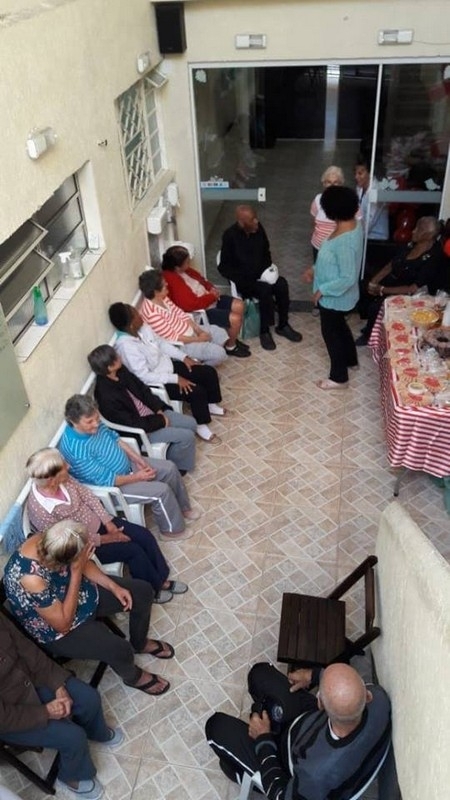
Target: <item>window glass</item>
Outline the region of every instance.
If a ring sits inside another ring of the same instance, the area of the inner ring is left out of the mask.
[[[144,198],[148,190],[153,184],[164,166],[161,151],[155,95],[154,89],[147,80],[143,79],[121,95],[117,101],[117,110],[124,165],[126,172],[130,203],[132,209]]]
[[[70,176],[53,194],[34,215],[32,219],[27,220],[11,237],[0,245],[0,301],[8,323],[8,327],[13,340],[16,341],[33,320],[33,303],[30,296],[33,286],[40,285],[44,301],[51,299],[60,284],[60,265],[58,253],[69,250],[77,250],[81,255],[86,252],[88,245],[82,204],[76,176]]]

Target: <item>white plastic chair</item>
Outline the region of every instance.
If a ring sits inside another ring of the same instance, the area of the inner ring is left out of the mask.
[[[151,443],[145,430],[141,428],[137,428],[116,423],[106,419],[105,417],[101,416],[101,421],[108,427],[121,433],[129,433],[139,437],[142,450],[150,457],[164,459],[165,460],[169,444],[164,442],[158,443]],[[130,444],[134,443],[138,446],[135,438],[122,437]]]
[[[265,796],[263,787],[262,785],[260,772],[259,771],[251,775],[245,772],[244,772],[241,785],[241,788],[238,800],[249,800],[251,792],[253,788],[257,789]],[[359,800],[376,778],[388,755],[392,743],[389,741],[381,758],[370,777],[368,779],[364,786],[348,800]]]
[[[158,396],[162,400],[169,405],[172,406],[173,410],[178,413],[183,413],[183,405],[182,401],[170,399],[164,384],[151,384],[150,386],[152,393]]]
[[[145,504],[139,503],[128,503],[120,487],[114,486],[99,486],[90,484],[86,484],[90,489],[102,502],[106,509],[111,515],[116,516],[118,511],[122,513],[128,521],[146,527],[144,508],[145,510]],[[140,454],[138,442],[134,438],[130,439],[125,437],[120,438],[136,451],[136,453]],[[138,429],[130,429],[135,431]]]

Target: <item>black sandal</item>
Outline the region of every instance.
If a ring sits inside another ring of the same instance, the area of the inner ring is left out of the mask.
[[[152,640],[156,645],[155,649],[150,651],[146,650],[142,651],[144,655],[149,655],[160,659],[165,660],[173,658],[175,654],[174,648],[168,643],[158,640]],[[163,653],[166,649],[170,650],[168,654]]]
[[[167,692],[170,687],[169,681],[163,688],[158,691],[147,691],[147,689],[150,689],[157,684],[162,680],[157,674],[149,673],[151,676],[150,680],[142,684],[138,685],[133,685],[132,688],[142,691],[146,694],[150,696],[158,696],[163,694]]]

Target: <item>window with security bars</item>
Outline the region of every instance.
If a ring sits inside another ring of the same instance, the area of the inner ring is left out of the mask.
[[[164,167],[160,132],[158,126],[158,113],[154,87],[150,79],[145,77],[134,85],[120,96],[117,101],[117,106],[121,143],[131,206],[133,210],[144,197]]]
[[[88,248],[85,222],[77,178],[74,174],[68,178],[64,182],[30,219],[29,219],[5,241],[0,246],[0,300],[12,340],[16,342],[33,321],[33,302],[31,293],[33,286],[39,286],[46,303],[52,298],[60,284],[60,268],[59,253],[70,250],[78,250],[82,255]]]

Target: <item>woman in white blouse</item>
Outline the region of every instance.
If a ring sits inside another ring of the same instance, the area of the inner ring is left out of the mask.
[[[216,371],[213,367],[199,363],[190,357],[180,348],[157,337],[149,326],[144,324],[141,315],[133,306],[119,302],[110,306],[109,311],[110,320],[119,333],[115,347],[124,365],[148,386],[157,383],[163,383],[170,399],[184,401],[190,404],[193,415],[197,423],[197,434],[207,442],[216,442],[220,439],[210,430],[211,415],[223,416],[226,411],[219,404],[221,400],[219,379]]]

